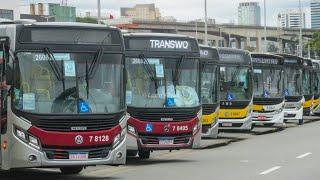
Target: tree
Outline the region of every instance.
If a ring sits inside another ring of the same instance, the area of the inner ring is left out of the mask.
[[[97,19],[88,17],[81,18],[83,17],[77,17],[76,20],[78,22],[87,23],[98,24],[98,23]]]
[[[313,35],[312,41],[311,39],[309,42],[309,46],[310,44],[311,49],[317,52],[317,54],[320,54],[320,32],[315,32]]]

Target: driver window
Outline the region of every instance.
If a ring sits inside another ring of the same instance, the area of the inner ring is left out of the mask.
[[[6,133],[7,125],[7,89],[5,76],[6,66],[6,62],[9,58],[9,52],[8,41],[7,38],[4,42],[0,42],[0,74],[1,72],[0,81],[0,88],[1,92],[0,97],[1,102],[0,103],[0,126],[1,134],[2,134]]]

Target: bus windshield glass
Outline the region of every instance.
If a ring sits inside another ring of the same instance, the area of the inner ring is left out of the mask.
[[[210,104],[217,103],[218,101],[217,95],[218,93],[217,83],[218,79],[217,80],[218,67],[214,65],[205,65],[205,66],[202,70],[201,90],[201,95],[202,103],[205,104]]]
[[[308,70],[305,70],[303,74],[303,94],[306,95],[311,95],[313,93],[312,86],[312,72]]]
[[[286,91],[286,96],[301,96],[302,90],[302,71],[298,69],[289,67],[287,67],[284,72],[285,72],[285,86],[287,93]]]
[[[279,98],[283,97],[283,81],[284,77],[283,75],[283,71],[280,69],[272,68],[274,69],[266,68],[255,68],[254,71],[254,78],[253,91],[254,97],[265,98]]]
[[[221,66],[220,69],[220,100],[225,101],[225,100],[230,101],[240,101],[251,100],[252,96],[252,83],[251,68],[247,67],[235,66]]]
[[[94,65],[92,62],[97,59],[97,53],[59,53],[31,52],[17,52],[17,58],[18,62],[15,67],[14,72],[15,72],[13,100],[13,105],[16,109],[30,113],[47,114],[55,113],[62,114],[73,114],[88,113],[97,114],[114,113],[124,109],[121,87],[123,69],[122,60],[122,55],[118,54],[107,54],[101,53],[98,63]]]
[[[126,61],[128,81],[127,84],[126,101],[128,106],[136,107],[165,108],[195,107],[200,105],[199,94],[199,59],[188,59],[183,57],[173,58],[149,58],[141,57],[139,58],[127,58]]]
[[[318,95],[320,94],[320,72],[315,72],[314,75],[314,92],[317,96]]]

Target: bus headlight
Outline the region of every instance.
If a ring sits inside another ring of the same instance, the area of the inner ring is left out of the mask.
[[[113,148],[114,148],[120,144],[125,137],[127,129],[125,128],[123,129],[122,129],[121,133],[117,135],[114,139],[113,144]]]
[[[193,128],[193,135],[195,135],[201,127],[201,122],[199,121]]]
[[[15,135],[21,140],[33,147],[39,150],[40,148],[40,144],[38,138],[37,138],[33,136],[27,132],[23,130],[16,128],[15,129]]]

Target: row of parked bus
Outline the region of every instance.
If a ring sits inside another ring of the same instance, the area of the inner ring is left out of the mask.
[[[318,62],[288,55],[252,54],[246,51],[224,48],[215,48],[199,45],[195,38],[173,34],[137,33],[122,34],[118,28],[74,23],[28,23],[2,22],[0,26],[0,88],[1,92],[0,103],[1,129],[0,169],[5,170],[20,168],[45,167],[60,168],[63,173],[71,174],[78,173],[86,166],[106,164],[113,165],[125,164],[127,156],[136,156],[145,159],[150,157],[150,152],[157,150],[175,150],[200,147],[201,137],[216,138],[219,130],[234,129],[249,131],[256,125],[283,125],[284,120],[294,120],[303,124],[303,114],[315,114],[319,112],[319,95],[320,66]]]

